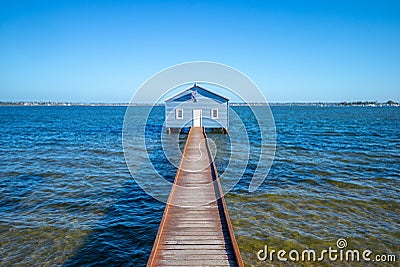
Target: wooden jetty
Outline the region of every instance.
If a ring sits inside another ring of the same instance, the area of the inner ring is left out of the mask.
[[[147,266],[244,266],[230,220],[216,169],[203,127],[192,127],[189,132],[178,171],[164,212]]]

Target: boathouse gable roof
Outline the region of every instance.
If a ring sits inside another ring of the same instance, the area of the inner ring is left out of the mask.
[[[184,102],[192,99],[192,93],[196,91],[196,98],[204,97],[209,98],[211,98],[219,102],[228,102],[230,98],[227,98],[214,92],[200,86],[196,84],[195,85],[189,88],[184,90],[179,93],[164,100],[164,102]]]

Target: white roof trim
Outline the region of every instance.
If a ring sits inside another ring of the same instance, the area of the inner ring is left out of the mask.
[[[172,99],[185,92],[190,90],[195,87],[197,87],[208,92],[224,99],[228,101],[230,100],[230,99],[226,97],[212,91],[203,87],[199,86],[196,81],[195,85],[192,86],[179,92],[172,96],[164,100],[163,102],[167,102]]]

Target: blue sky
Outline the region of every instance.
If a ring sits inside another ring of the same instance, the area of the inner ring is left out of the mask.
[[[304,101],[400,100],[400,1],[206,1],[2,1],[0,3],[0,101],[66,101],[89,102],[129,102],[136,89],[153,74],[169,66],[190,61],[214,61],[229,65],[241,71],[252,79],[261,89],[269,102]]]

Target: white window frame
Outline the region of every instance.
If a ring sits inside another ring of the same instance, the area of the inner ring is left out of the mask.
[[[211,118],[214,119],[218,119],[218,113],[219,113],[217,108],[212,108],[211,111]],[[214,111],[216,111],[216,116],[214,116]]]
[[[183,119],[183,109],[176,109],[175,112],[175,118],[178,119]],[[181,116],[179,116],[179,112],[181,112]]]

